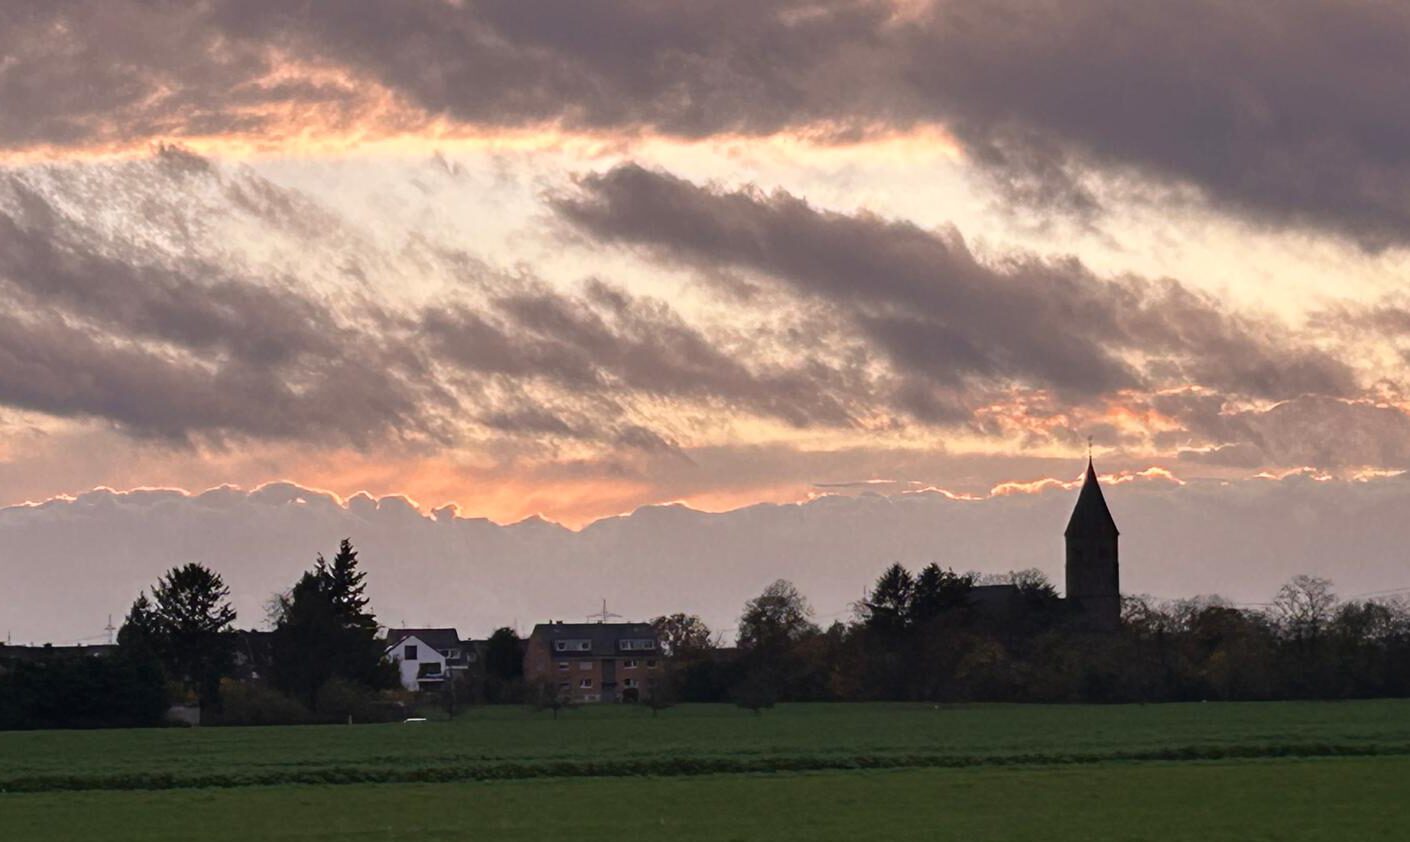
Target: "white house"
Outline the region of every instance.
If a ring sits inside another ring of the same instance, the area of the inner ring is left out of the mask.
[[[385,656],[398,665],[400,680],[403,687],[413,691],[435,690],[441,687],[458,672],[466,670],[477,658],[477,653],[470,641],[461,641],[455,628],[425,628],[421,629],[387,629]]]

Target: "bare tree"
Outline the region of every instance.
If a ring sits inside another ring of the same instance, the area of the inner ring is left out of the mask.
[[[1332,620],[1336,612],[1337,600],[1330,581],[1322,578],[1299,574],[1281,588],[1273,604],[1273,613],[1280,627],[1293,639],[1299,641],[1311,641],[1319,638]]]
[[[561,710],[575,708],[575,703],[572,696],[571,689],[562,687],[550,680],[536,682],[528,687],[526,691],[526,699],[529,708],[534,711],[550,710],[556,721]]]

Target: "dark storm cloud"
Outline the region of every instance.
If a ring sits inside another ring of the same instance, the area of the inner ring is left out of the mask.
[[[289,113],[325,132],[355,127],[361,119],[414,121],[438,115],[475,128],[558,125],[571,129],[660,132],[689,137],[802,129],[843,142],[873,131],[943,123],[1011,201],[1087,218],[1101,209],[1091,173],[1137,176],[1165,187],[1193,186],[1209,199],[1252,219],[1343,232],[1368,245],[1405,242],[1410,225],[1410,10],[1399,4],[1292,0],[1286,3],[1005,0],[981,3],[944,2],[910,13],[870,0],[704,0],[686,4],[595,0],[363,0],[296,4],[263,0],[226,0],[194,5],[124,0],[20,0],[0,13],[0,141],[10,146],[69,145],[215,134],[275,135]],[[383,86],[422,117],[371,115],[367,80]]]
[[[805,301],[823,303],[880,351],[901,375],[922,380],[942,395],[976,393],[1011,385],[1048,388],[1072,401],[1171,383],[1196,383],[1230,393],[1276,399],[1308,394],[1348,395],[1357,389],[1351,369],[1339,360],[1299,343],[1279,325],[1228,312],[1219,302],[1172,281],[1097,277],[1073,259],[1045,260],[1022,254],[991,262],[979,261],[955,230],[936,232],[866,214],[848,215],[819,211],[791,194],[704,188],[665,174],[629,165],[580,179],[579,191],[550,198],[559,215],[598,240],[643,246],[661,258],[701,266],[755,271]]]

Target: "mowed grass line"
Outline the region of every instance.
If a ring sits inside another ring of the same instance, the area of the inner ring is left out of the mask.
[[[785,705],[758,717],[728,706],[690,705],[670,710],[655,718],[637,707],[605,706],[567,712],[559,720],[513,708],[479,708],[454,721],[402,725],[176,729],[80,732],[0,733],[0,791],[23,791],[257,786],[274,784],[385,783],[545,777],[672,776],[747,772],[1055,764],[1236,758],[1393,755],[1410,753],[1410,701],[1094,706],[839,704]]]
[[[571,839],[587,842],[641,838],[684,840],[966,840],[1109,840],[1179,842],[1310,842],[1400,840],[1410,837],[1410,800],[1404,797],[1410,757],[1044,768],[996,768],[653,779],[608,778],[480,783],[329,787],[294,786],[192,791],[0,794],[0,837],[18,840],[249,840],[522,840]]]

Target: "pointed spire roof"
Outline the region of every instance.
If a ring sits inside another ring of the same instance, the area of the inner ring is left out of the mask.
[[[1120,535],[1105,500],[1090,456],[1084,483],[1064,534],[1068,536],[1096,535]]]

